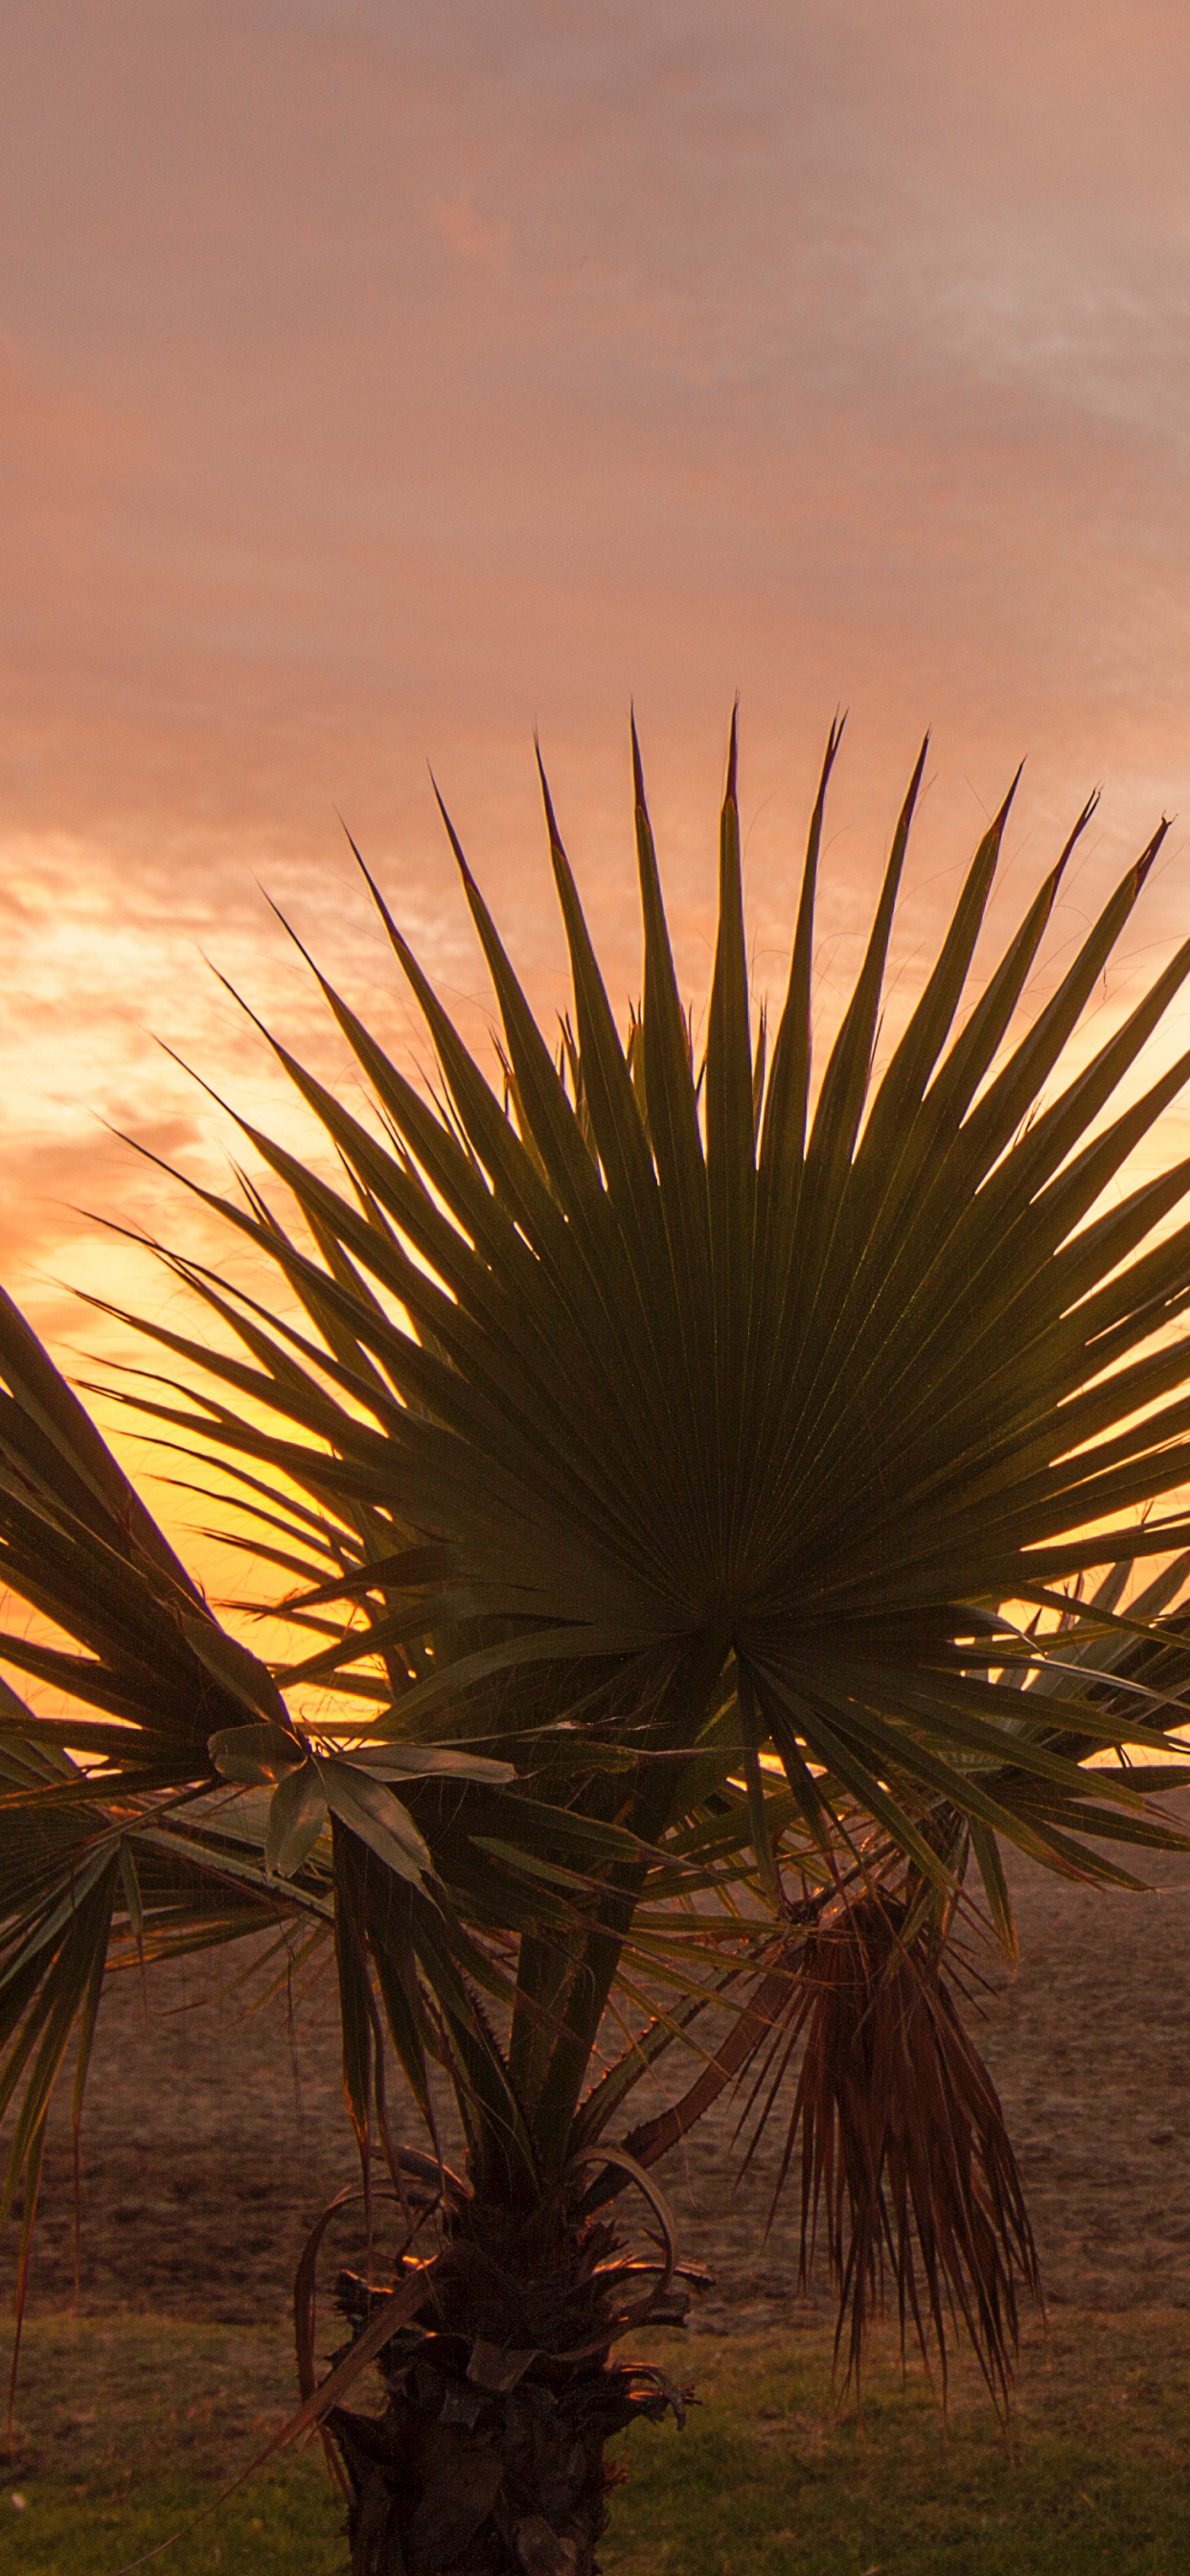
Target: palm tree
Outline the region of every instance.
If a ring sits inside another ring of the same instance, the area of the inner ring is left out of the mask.
[[[312,2245],[299,2282],[302,2425],[324,2424],[345,2466],[354,2570],[588,2576],[604,2517],[603,2445],[616,2428],[681,2401],[665,2377],[610,2358],[628,2328],[681,2315],[673,2223],[652,2169],[728,2084],[747,2075],[762,2117],[790,2085],[782,2171],[799,2141],[804,2249],[821,2210],[855,2358],[887,2262],[903,2323],[940,2341],[953,2311],[1003,2389],[1033,2241],[997,2099],[952,2000],[945,1959],[969,1873],[1011,1942],[1002,1841],[1068,1873],[1129,1882],[1103,1845],[1177,1843],[1144,1797],[1190,1774],[1163,1767],[1189,1675],[1178,1610],[1190,1525],[1151,1506],[1187,1480],[1190,1359],[1164,1329],[1190,1302],[1190,1226],[1169,1228],[1190,1164],[1104,1196],[1187,1073],[1185,1056],[1110,1120],[1103,1116],[1190,966],[1189,942],[1080,1072],[1045,1094],[1163,841],[1158,831],[1023,1034],[1012,1034],[1076,832],[975,1000],[963,1011],[1011,795],[980,844],[928,979],[883,1072],[874,1069],[887,950],[925,748],[901,814],[863,965],[815,1091],[810,1054],[813,910],[833,728],[811,825],[787,991],[770,1054],[748,996],[733,727],[721,828],[719,928],[702,1060],[675,979],[638,749],[633,744],[645,983],[626,1034],[617,1028],[546,790],[548,838],[574,984],[556,1053],[538,1027],[448,821],[501,1017],[497,1088],[463,1044],[369,877],[367,881],[436,1051],[427,1097],[318,975],[373,1100],[370,1124],[268,1038],[336,1155],[333,1176],[240,1121],[289,1214],[255,1180],[201,1199],[277,1277],[268,1301],[188,1256],[162,1254],[219,1328],[213,1340],[144,1325],[172,1366],[124,1396],[222,1497],[227,1531],[279,1577],[267,1657],[221,1627],[15,1308],[0,1310],[2,1576],[42,1624],[0,1637],[0,1653],[58,1697],[35,1715],[9,1690],[0,1709],[5,1822],[0,2105],[16,2104],[8,2183],[31,2227],[48,2099],[75,2034],[75,2116],[106,1965],[262,1931],[335,1944],[347,2090],[370,2192],[376,2144],[406,2231],[392,2286],[346,2282],[351,2343],[321,2389],[313,2384]],[[392,2135],[383,2081],[391,2048],[427,2134],[421,2150]],[[637,2085],[684,2061],[670,2106],[621,2130]],[[448,2080],[464,2137],[463,2170],[449,2169],[439,2134],[435,2075]],[[379,2417],[342,2402],[369,2358],[385,2382]],[[1149,1557],[1158,1572],[1128,1603],[1130,1569]]]

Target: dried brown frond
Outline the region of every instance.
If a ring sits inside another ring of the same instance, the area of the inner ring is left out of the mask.
[[[751,2157],[800,2042],[801,2060],[773,2206],[801,2147],[801,2278],[807,2278],[820,2219],[840,2297],[836,2353],[847,2337],[849,2378],[859,2371],[867,2328],[892,2276],[903,2350],[911,2327],[925,2358],[934,2344],[946,2382],[948,2321],[965,2325],[996,2403],[1006,2402],[1018,2336],[1018,2286],[1040,2297],[1037,2257],[1020,2175],[995,2085],[960,2016],[936,1944],[926,1932],[904,1934],[905,1906],[885,1893],[867,1895],[812,1931],[800,1946],[798,1989],[769,2050],[770,2086],[749,2150]]]

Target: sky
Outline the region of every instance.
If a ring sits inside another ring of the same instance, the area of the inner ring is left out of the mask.
[[[63,1283],[160,1305],[170,1292],[98,1218],[196,1240],[185,1193],[110,1130],[209,1180],[222,1171],[228,1125],[162,1042],[250,1115],[288,1116],[258,1041],[213,968],[314,1060],[336,1062],[305,972],[266,895],[396,1047],[417,1039],[342,837],[343,816],[463,1025],[482,1038],[487,1004],[427,776],[430,762],[537,1004],[565,999],[531,754],[538,724],[563,826],[617,996],[637,984],[626,718],[635,700],[684,980],[706,990],[718,794],[732,697],[741,695],[743,816],[756,981],[778,980],[816,767],[835,706],[851,709],[829,836],[819,958],[824,1026],[843,993],[900,793],[927,725],[932,756],[897,956],[907,993],[981,828],[1022,755],[1028,762],[1007,845],[1002,928],[1031,892],[1091,785],[1104,796],[1053,936],[1057,959],[1163,812],[1190,816],[1190,61],[1183,6],[1031,0],[500,0],[8,0],[0,15],[0,917],[2,935],[0,1274],[62,1350],[88,1338]],[[1114,1014],[1190,925],[1186,822],[1177,822],[1101,1010]]]

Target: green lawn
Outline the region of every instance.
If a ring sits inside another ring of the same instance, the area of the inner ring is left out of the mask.
[[[608,2576],[888,2576],[1128,2576],[1184,2576],[1190,2565],[1190,2311],[1136,2311],[1120,2316],[1058,2312],[1048,2338],[1029,2341],[1007,2441],[967,2366],[957,2374],[947,2423],[914,2373],[904,2388],[892,2349],[877,2355],[867,2381],[862,2422],[832,2406],[827,2342],[820,2334],[657,2342],[654,2355],[702,2393],[686,2432],[639,2427],[620,2448],[629,2479],[617,2492],[603,2557]],[[292,2404],[284,2341],[261,2330],[61,2319],[33,2320],[23,2370],[15,2452],[0,2486],[0,2576],[111,2576],[200,2514],[204,2517],[153,2564],[167,2576],[262,2570],[269,2576],[341,2576],[341,2509],[329,2492],[318,2451],[288,2461],[206,2511]]]
[[[1090,2576],[1185,2576],[1190,2566],[1190,2311],[1075,2316],[1063,2310],[1026,2352],[1007,2438],[969,2368],[958,2372],[946,2420],[915,2371],[904,2385],[894,2351],[887,2348],[866,2380],[862,2421],[832,2408],[825,2346],[802,2350],[787,2337],[698,2351],[698,2378],[706,2399],[679,2442],[645,2426],[631,2436],[631,2474],[605,2552],[608,2576],[873,2576]]]

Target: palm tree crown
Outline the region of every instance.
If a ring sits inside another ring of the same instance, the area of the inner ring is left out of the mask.
[[[224,1329],[223,1349],[160,1324],[142,1327],[185,1371],[125,1398],[218,1475],[242,1543],[286,1578],[284,1652],[261,1659],[217,1622],[14,1308],[0,1314],[0,1550],[5,1578],[54,1631],[0,1639],[5,1658],[66,1695],[56,1718],[4,1701],[7,1951],[0,1977],[5,2102],[22,2090],[9,2181],[37,2165],[50,2087],[75,2029],[82,2069],[111,1945],[159,1952],[289,1919],[336,1946],[348,2096],[365,2153],[379,2132],[399,2194],[431,2190],[441,2250],[388,2316],[389,2429],[377,2453],[355,2417],[332,2418],[356,2489],[357,2537],[418,2422],[413,2355],[436,2332],[448,2374],[502,2338],[595,2427],[572,2512],[575,2568],[591,2566],[602,2437],[658,2392],[598,2375],[625,2317],[672,2306],[672,2242],[641,2303],[602,2210],[630,2183],[669,2232],[648,2168],[734,2075],[807,2039],[791,2122],[803,2130],[805,2213],[827,2192],[832,2247],[860,2323],[887,2243],[905,2314],[915,2237],[939,2334],[947,2285],[996,2374],[1032,2246],[996,2098],[938,1982],[951,1913],[972,1855],[1001,1931],[1011,1929],[998,1837],[1062,1868],[1121,1879],[1102,1844],[1176,1840],[1145,1808],[1145,1749],[1167,1758],[1187,1674],[1177,1602],[1190,1523],[1152,1510],[1190,1471],[1190,1361],[1167,1329],[1190,1302],[1190,1225],[1172,1226],[1190,1161],[1104,1199],[1190,1067],[1183,1056],[1124,1109],[1104,1114],[1190,967],[1189,941],[1079,1073],[1047,1090],[1162,844],[1163,824],[1023,1033],[1017,1019],[1076,831],[974,1001],[967,995],[1012,793],[979,845],[927,980],[882,1073],[873,1069],[889,941],[925,749],[905,797],[860,974],[819,1079],[810,1061],[814,900],[834,727],[812,816],[786,992],[771,1048],[749,1005],[733,722],[720,836],[718,937],[701,1062],[676,981],[635,733],[632,759],[645,966],[640,1012],[617,1026],[546,789],[549,853],[569,947],[574,1002],[556,1051],[541,1032],[448,821],[500,1014],[501,1086],[467,1050],[370,878],[367,882],[435,1046],[437,1090],[419,1090],[319,974],[373,1100],[370,1124],[268,1039],[337,1155],[334,1178],[240,1121],[298,1218],[282,1220],[257,1183],[205,1201],[281,1275],[280,1310],[178,1253],[163,1256]],[[453,2084],[468,2145],[465,2178],[391,2140],[383,2103],[381,2017],[434,2139],[433,2061]],[[738,2017],[671,2110],[609,2143],[634,2084],[726,2004]],[[484,2510],[493,2567],[516,2565],[514,2437]],[[633,2025],[611,2064],[595,2059],[608,2007]],[[866,2097],[838,2079],[849,2049],[869,2067]],[[1127,1608],[1128,1574],[1143,1556],[1164,1561]]]

